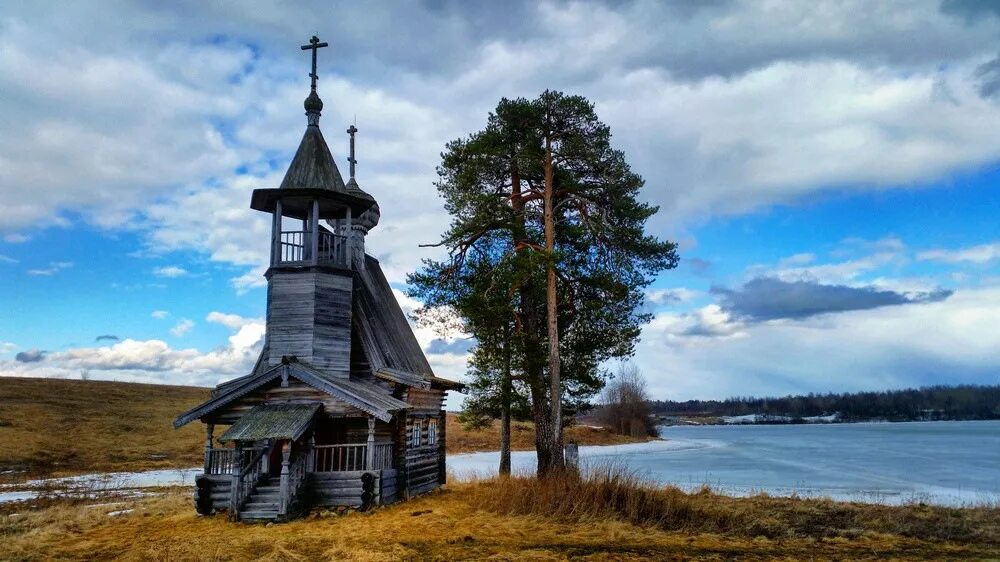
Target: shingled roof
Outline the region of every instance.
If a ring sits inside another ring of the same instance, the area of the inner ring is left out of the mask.
[[[317,412],[322,408],[320,403],[313,404],[264,404],[256,406],[246,415],[241,418],[221,435],[218,442],[223,443],[230,441],[257,441],[267,439],[282,439],[297,440],[308,428]]]
[[[325,189],[347,193],[347,188],[328,146],[318,126],[307,126],[304,135],[280,186],[281,189]]]

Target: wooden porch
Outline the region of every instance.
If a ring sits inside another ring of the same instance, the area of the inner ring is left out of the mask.
[[[276,443],[258,448],[211,448],[206,451],[204,473],[196,478],[195,502],[199,512],[205,514],[217,511],[227,511],[233,520],[286,520],[305,512],[312,506],[365,508],[392,503],[397,499],[396,471],[393,467],[393,443],[312,445],[307,443],[296,455],[290,451],[295,448]],[[281,447],[280,467],[273,466],[274,447]]]
[[[232,443],[232,447],[216,447],[213,440],[214,424],[207,424],[203,474],[196,478],[195,500],[198,511],[204,514],[225,510],[233,520],[286,520],[306,512],[313,506],[347,506],[365,509],[396,500],[395,446],[391,441],[376,440],[376,418],[331,418],[320,414],[320,404],[283,404],[259,406],[228,429],[219,439],[220,443]],[[317,443],[317,439],[333,440],[337,438],[367,436],[365,442]]]

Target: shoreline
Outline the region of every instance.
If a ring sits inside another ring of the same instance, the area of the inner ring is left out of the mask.
[[[946,488],[921,492],[874,488],[835,487],[800,483],[781,485],[744,485],[714,481],[706,471],[704,479],[685,481],[681,478],[665,479],[635,464],[635,459],[657,454],[709,454],[712,449],[724,449],[727,445],[707,440],[671,439],[657,439],[644,442],[612,445],[580,445],[580,460],[583,470],[616,464],[653,486],[675,487],[689,494],[695,494],[707,490],[722,496],[739,499],[767,496],[806,500],[826,500],[839,503],[890,506],[921,504],[966,509],[1000,505],[1000,494],[984,493],[968,490],[963,494],[955,494],[953,490]],[[193,486],[194,477],[202,471],[200,466],[184,468],[91,473],[50,478],[37,478],[14,484],[0,484],[0,506],[31,501],[40,498],[88,498],[129,494],[141,495],[156,488],[180,488]],[[451,454],[447,456],[449,482],[461,485],[488,480],[496,476],[500,452],[495,450]],[[513,473],[518,476],[531,476],[534,472],[535,456],[533,450],[512,450]]]

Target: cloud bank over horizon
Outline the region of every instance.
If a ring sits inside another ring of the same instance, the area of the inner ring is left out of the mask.
[[[12,314],[0,324],[0,375],[89,377],[205,385],[245,373],[255,358],[270,229],[268,217],[247,208],[251,189],[278,185],[305,126],[301,103],[308,90],[307,59],[297,48],[314,31],[332,46],[320,52],[319,91],[325,103],[321,126],[344,172],[347,123],[358,123],[359,183],[379,200],[383,218],[366,243],[397,290],[424,258],[441,257],[440,250],[417,246],[434,241],[450,221],[433,187],[444,143],[480,128],[500,97],[535,96],[548,87],[590,98],[635,170],[648,181],[642,196],[661,209],[648,225],[654,234],[681,242],[682,266],[660,276],[647,292],[646,308],[654,315],[635,356],[660,397],[703,397],[1000,380],[1000,361],[981,350],[1000,347],[1000,328],[988,321],[1000,283],[1000,233],[990,219],[998,209],[994,175],[1000,154],[1000,13],[987,2],[921,0],[870,3],[634,0],[514,2],[501,6],[451,2],[352,4],[258,0],[252,3],[51,5],[16,1],[0,10],[0,120],[0,191],[6,206],[0,221],[0,285]],[[418,330],[418,338],[441,376],[461,377],[470,342],[461,335]],[[419,306],[398,293],[406,309]]]

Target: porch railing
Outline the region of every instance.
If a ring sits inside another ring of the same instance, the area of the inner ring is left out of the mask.
[[[248,463],[242,467],[238,475],[234,473],[233,480],[233,484],[231,492],[231,513],[234,518],[238,517],[239,512],[243,507],[249,497],[253,492],[260,478],[262,471],[262,464],[261,460],[267,450],[263,448],[259,449],[250,449],[250,458]]]
[[[288,514],[293,504],[297,504],[304,485],[306,481],[307,472],[310,456],[308,452],[300,452],[294,455],[289,463],[287,475],[282,475],[279,511],[279,515],[284,516]]]
[[[314,453],[312,472],[334,472],[372,470],[380,470],[392,467],[392,443],[375,443],[374,448],[374,455],[372,466],[366,466],[368,444],[349,444],[315,445],[313,449]]]
[[[205,474],[221,475],[228,474],[235,474],[236,466],[236,450],[232,448],[214,448],[209,450],[206,458],[207,462],[205,466]],[[242,449],[243,461],[240,466],[245,467],[249,464],[251,459],[260,449]]]
[[[233,474],[235,467],[235,449],[213,449],[208,452],[205,469],[205,473],[214,475],[225,474]]]
[[[374,465],[370,469],[381,470],[391,468],[393,464],[392,453],[392,443],[376,443],[374,446]]]

